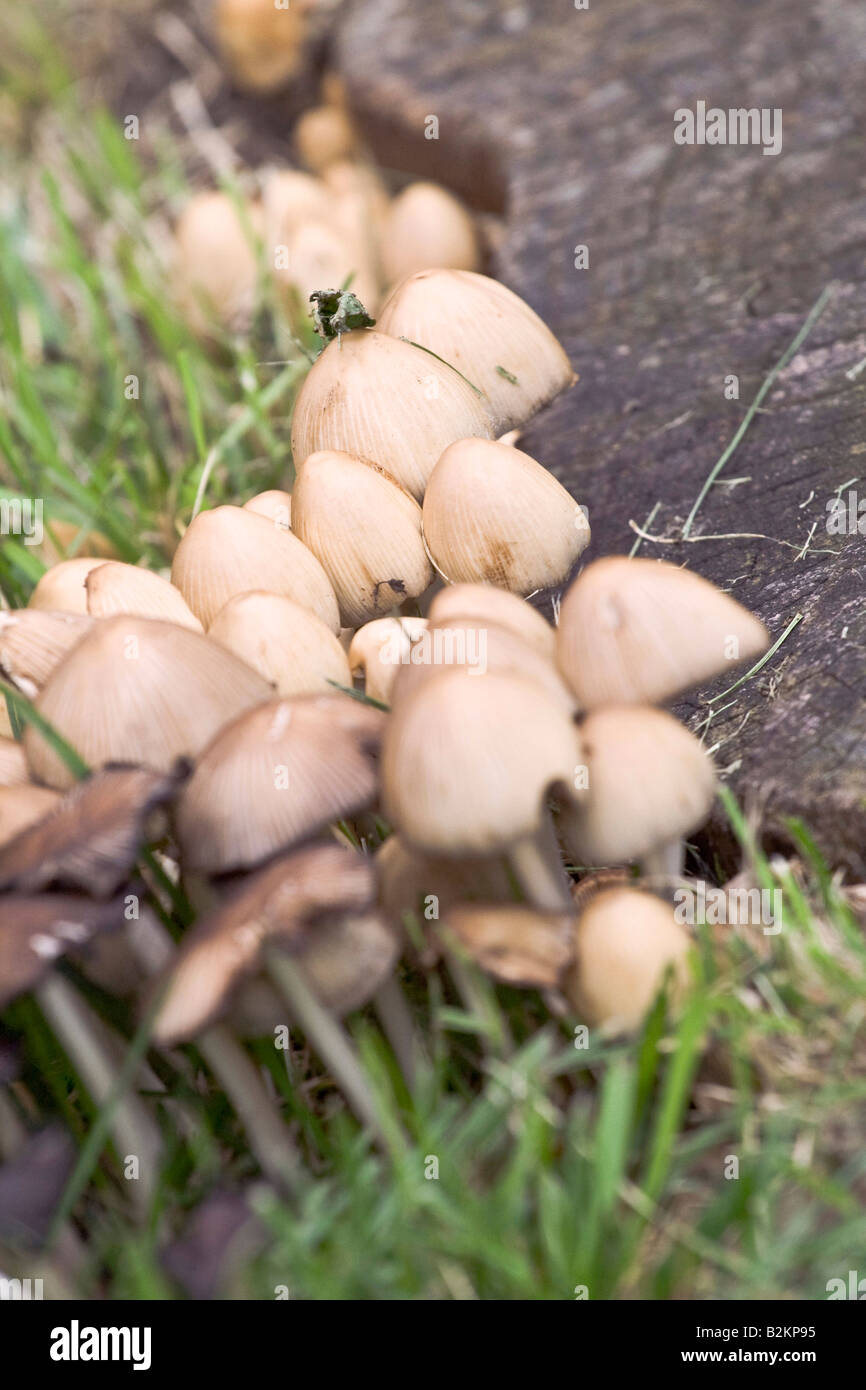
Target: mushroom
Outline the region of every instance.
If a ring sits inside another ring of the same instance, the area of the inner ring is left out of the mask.
[[[557,640],[558,662],[583,708],[591,709],[603,704],[661,703],[765,651],[770,640],[763,624],[732,598],[692,572],[664,562],[641,558],[606,557],[587,566],[569,589],[562,602]]]
[[[33,698],[43,686],[59,662],[93,626],[92,620],[83,614],[27,608],[0,612],[0,672],[19,690],[29,698]]]
[[[417,272],[434,267],[446,267],[468,271],[477,271],[480,261],[479,243],[473,219],[465,207],[455,196],[439,185],[431,182],[416,182],[408,185],[392,202],[385,219],[382,237],[382,256],[386,282],[392,285]]]
[[[423,639],[428,625],[428,619],[393,615],[365,623],[353,635],[349,649],[348,659],[352,677],[363,678],[365,695],[372,700],[388,705],[393,685],[402,664],[409,661],[413,647]]]
[[[28,600],[28,608],[74,613],[87,615],[87,597],[84,585],[87,574],[93,569],[106,563],[104,557],[79,557],[53,564],[41,577]]]
[[[6,852],[6,848],[10,843],[14,846],[21,833],[42,820],[59,804],[60,798],[56,792],[28,784],[0,787],[0,863]]]
[[[335,589],[343,626],[358,626],[421,594],[434,578],[421,535],[421,510],[414,498],[379,466],[339,451],[324,450],[308,455],[300,469],[293,490],[293,532],[318,559]],[[351,507],[345,506],[346,498],[351,498]]]
[[[377,463],[420,502],[434,466],[447,446],[458,439],[476,435],[490,438],[494,428],[484,399],[456,371],[428,351],[366,328],[343,334],[324,349],[304,381],[295,403],[292,431],[293,457],[300,472],[309,456],[321,450],[339,450]]]
[[[536,461],[518,449],[492,440],[463,439],[446,448],[431,474],[423,504],[423,531],[429,553],[438,571],[450,582],[488,582],[523,595],[563,583],[591,537],[585,512],[555,478]]]
[[[266,679],[282,697],[328,691],[334,684],[351,687],[350,663],[340,641],[315,613],[288,598],[262,591],[239,594],[228,601],[213,620],[207,636],[233,652]]]
[[[568,883],[551,834],[545,796],[553,786],[571,788],[582,757],[579,736],[567,714],[536,683],[513,675],[491,674],[475,680],[460,672],[442,671],[419,684],[406,699],[398,702],[385,730],[382,774],[384,811],[409,845],[425,854],[456,856],[505,854],[529,900],[544,911],[571,908]]]
[[[564,349],[528,304],[499,282],[465,269],[423,269],[397,286],[384,305],[378,322],[379,331],[420,344],[444,359],[487,394],[498,436],[520,425],[577,380]]]
[[[164,619],[199,632],[203,630],[200,622],[188,607],[178,589],[168,581],[152,571],[134,565],[110,561],[89,572],[85,580],[88,610],[92,617],[108,617],[128,613],[150,618]]]
[[[569,852],[583,865],[609,865],[639,859],[644,874],[678,878],[682,871],[682,838],[704,823],[715,797],[716,781],[712,763],[701,743],[669,714],[649,707],[606,707],[592,712],[580,726],[588,775],[588,793],[578,807],[567,809],[560,825]]]
[[[370,311],[375,313],[380,297],[379,284],[364,242],[354,239],[334,221],[332,212],[329,221],[304,222],[288,231],[281,258],[275,257],[275,272],[279,281],[289,288],[294,318],[308,327],[310,295],[322,286],[342,285],[350,280],[352,290]]]
[[[237,594],[260,589],[287,597],[314,612],[335,634],[339,631],[338,605],[331,584],[319,561],[295,535],[272,525],[260,514],[227,504],[198,514],[189,526],[176,551],[172,567],[172,581],[206,629],[226,602]]]
[[[298,170],[272,170],[264,176],[262,200],[267,260],[269,266],[274,267],[277,247],[285,244],[294,230],[310,221],[320,222],[327,219],[333,202],[327,186],[319,179]]]
[[[14,739],[0,736],[0,788],[7,787],[13,787],[25,784],[29,781],[29,771],[21,742]]]
[[[214,18],[217,43],[235,81],[242,90],[263,94],[274,92],[287,85],[301,70],[308,13],[315,0],[291,0],[291,4],[276,5],[274,0],[217,0]]]
[[[575,962],[566,988],[571,1002],[590,1025],[601,1026],[609,1033],[635,1031],[661,989],[669,972],[672,976],[670,999],[678,1003],[689,983],[690,938],[675,921],[671,907],[652,894],[629,888],[606,889],[594,896],[578,919],[575,934]]]
[[[248,209],[248,226],[244,223],[234,199],[224,192],[206,191],[194,195],[185,207],[175,229],[175,254],[174,275],[178,304],[192,331],[201,336],[208,336],[215,323],[226,330],[241,331],[249,325],[254,311],[258,277],[258,267],[252,236],[255,232],[259,213],[253,208]]]
[[[27,828],[22,827],[13,841],[0,845],[0,892],[39,893],[50,887],[79,890],[99,899],[112,896],[128,878],[145,837],[147,822],[153,812],[173,798],[185,771],[182,765],[167,774],[151,772],[144,768],[109,767],[77,784],[62,799],[57,793],[34,787],[22,789],[45,798],[43,808]]]
[[[486,904],[463,905],[450,909],[443,923],[445,931],[453,934],[468,953],[493,977],[509,985],[557,992],[562,988],[564,974],[573,959],[574,918],[567,912],[541,912],[520,905]]]
[[[179,756],[195,756],[222,725],[246,708],[266,700],[272,692],[267,682],[238,658],[204,636],[174,624],[131,616],[99,620],[55,669],[36,701],[36,709],[93,769],[111,762],[140,763],[156,771],[170,772]],[[51,786],[66,789],[75,777],[39,729],[30,723],[24,735],[25,754],[33,777]]]
[[[469,584],[459,583],[446,586],[435,595],[429,609],[428,618],[431,623],[437,624],[450,619],[486,620],[511,630],[544,657],[552,661],[555,654],[555,631],[539,612],[519,596],[492,584]]]
[[[249,499],[244,505],[244,509],[256,513],[265,517],[281,530],[287,531],[291,529],[291,511],[292,497],[290,492],[275,489],[262,492]]]
[[[41,894],[33,896],[5,896],[0,899],[0,1010],[16,997],[33,989],[48,975],[57,960],[73,948],[80,948],[97,933],[115,929],[123,921],[124,903],[122,898],[107,902],[96,902],[80,895],[64,894]]]
[[[377,758],[383,723],[383,714],[344,695],[334,694],[267,702],[226,726],[204,751],[178,802],[176,822],[185,870],[214,874],[252,866],[324,829],[329,824],[373,804],[377,790]]]
[[[504,857],[480,856],[457,858],[422,854],[409,847],[401,836],[395,833],[390,836],[376,853],[374,862],[378,883],[378,899],[383,911],[398,926],[404,925],[407,914],[414,914],[420,924],[438,923],[453,906],[473,902],[511,902],[515,897],[513,880]]]
[[[350,158],[355,154],[357,146],[355,131],[349,116],[342,107],[334,105],[323,105],[310,108],[301,115],[294,128],[294,137],[301,162],[316,174],[323,172],[328,166],[338,161]]]

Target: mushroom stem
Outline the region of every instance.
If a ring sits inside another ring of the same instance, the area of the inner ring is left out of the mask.
[[[395,1054],[405,1081],[411,1091],[414,1085],[417,1057],[419,1050],[417,1035],[405,997],[395,977],[391,975],[380,988],[374,997],[375,1008],[385,1033]]]
[[[534,836],[526,837],[511,845],[508,856],[512,868],[528,900],[542,911],[572,911],[574,906],[569,879],[560,858],[558,847],[549,816],[545,813],[543,824]]]
[[[668,881],[681,879],[683,873],[685,853],[685,848],[682,840],[676,839],[656,848],[643,856],[640,862],[641,877]]]
[[[372,1092],[346,1035],[339,1023],[319,1002],[300,965],[286,956],[273,954],[269,963],[269,973],[288,1003],[295,1021],[301,1027],[320,1058],[331,1071],[358,1119],[380,1138],[385,1136]]]
[[[117,1081],[117,1068],[98,1030],[98,1023],[80,996],[54,971],[36,991],[37,1000],[50,1025],[70,1055],[95,1104],[100,1107],[108,1102]],[[140,1179],[132,1184],[133,1195],[142,1209],[148,1206],[154,1191],[162,1145],[159,1132],[145,1109],[134,1096],[124,1095],[116,1100],[112,1122],[112,1130],[116,1147],[122,1160],[129,1156],[138,1157]]]
[[[224,1088],[242,1123],[263,1173],[288,1190],[298,1186],[299,1162],[286,1127],[275,1112],[261,1082],[255,1067],[245,1051],[224,1027],[218,1025],[211,1028],[197,1040],[196,1045]]]

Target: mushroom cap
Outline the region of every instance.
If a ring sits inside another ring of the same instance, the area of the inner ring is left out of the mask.
[[[663,703],[746,660],[753,659],[766,650],[769,640],[765,626],[738,602],[692,571],[652,559],[607,557],[589,564],[571,585],[562,602],[557,641],[559,664],[583,708],[591,709],[603,704]]]
[[[357,144],[354,127],[346,111],[339,106],[327,104],[307,109],[299,118],[294,129],[294,137],[301,162],[315,173],[320,173],[333,163],[354,156]]]
[[[301,171],[292,169],[271,170],[265,175],[262,200],[267,264],[274,267],[276,247],[284,244],[295,229],[309,221],[319,222],[327,219],[331,202],[327,186],[321,180]]]
[[[202,625],[186,604],[179,590],[171,583],[154,572],[134,565],[110,561],[88,572],[85,581],[88,609],[91,617],[108,617],[127,613],[150,618],[162,619],[201,632]]]
[[[237,85],[247,91],[259,93],[274,92],[288,83],[300,71],[306,27],[306,13],[311,5],[293,0],[290,5],[277,7],[272,0],[217,0],[214,18],[217,43]]]
[[[445,930],[451,932],[483,969],[502,982],[515,986],[552,990],[559,990],[565,972],[573,958],[574,919],[567,913],[542,912],[522,905],[485,904],[463,905],[450,909],[443,923]]]
[[[309,297],[318,289],[346,283],[351,277],[351,289],[371,314],[376,312],[380,295],[378,282],[366,245],[350,236],[340,225],[334,225],[332,214],[328,220],[308,221],[294,227],[288,232],[285,242],[285,267],[281,263],[274,269],[278,279],[294,291],[296,318],[309,326]]]
[[[515,894],[512,879],[504,858],[482,856],[462,859],[424,854],[412,849],[396,832],[388,838],[374,856],[378,885],[378,899],[382,909],[395,924],[402,924],[405,913],[413,913],[422,918],[426,900],[435,897],[439,920],[453,907],[475,901],[511,903]]]
[[[498,281],[465,269],[424,269],[397,285],[383,307],[378,324],[380,331],[415,342],[437,353],[487,394],[494,417],[497,437],[523,423],[577,379],[564,349],[530,306]]]
[[[22,744],[17,740],[6,737],[0,737],[0,787],[13,787],[29,783],[29,770]]]
[[[315,554],[335,589],[344,626],[357,626],[422,593],[434,579],[421,534],[421,510],[414,498],[378,465],[339,451],[324,450],[308,455],[298,473],[293,492],[293,532]],[[351,497],[351,508],[346,507],[346,498]]]
[[[591,537],[585,511],[549,472],[524,452],[494,440],[462,439],[444,450],[429,480],[423,507],[423,530],[430,555],[441,574],[450,582],[487,582],[523,595],[563,583]]]
[[[430,182],[416,182],[410,184],[393,199],[385,219],[382,240],[382,256],[386,282],[392,285],[406,277],[433,267],[446,267],[468,271],[477,271],[480,260],[480,248],[473,218],[462,202],[440,185]]]
[[[613,1032],[636,1030],[660,990],[668,970],[673,972],[671,999],[676,1003],[689,983],[690,938],[675,921],[672,908],[656,896],[630,888],[614,888],[596,894],[578,919],[575,934],[575,962],[567,990],[572,1002],[587,1022]]]
[[[414,643],[406,661],[401,661],[391,692],[391,702],[394,707],[408,697],[420,684],[443,670],[459,671],[476,681],[489,672],[518,676],[538,684],[549,698],[570,718],[576,711],[576,701],[551,660],[541,655],[510,627],[482,619],[461,619],[456,617],[428,623],[427,632]]]
[[[27,608],[0,612],[0,672],[29,698],[33,698],[49,677],[59,662],[93,626],[93,620],[84,614]]]
[[[182,767],[167,775],[133,767],[109,767],[77,784],[63,797],[40,788],[26,788],[46,798],[46,807],[37,820],[19,831],[15,839],[0,847],[0,892],[38,893],[51,886],[82,891],[103,899],[114,894],[129,877],[145,836],[145,827],[150,813],[173,798],[183,774]]]
[[[334,694],[270,701],[227,725],[205,750],[178,802],[176,826],[185,868],[214,874],[253,866],[325,828],[329,824],[373,804],[377,790],[377,760],[384,715],[344,694]]]
[[[399,954],[399,938],[378,913],[368,913],[323,923],[310,932],[300,947],[298,958],[306,976],[320,1002],[333,1013],[342,1016],[366,1005],[391,973]]]
[[[105,563],[105,557],[78,557],[61,561],[53,565],[41,576],[28,600],[28,608],[75,613],[87,615],[87,600],[85,580],[91,570]]]
[[[340,641],[315,613],[288,598],[260,591],[236,595],[227,602],[211,623],[207,636],[233,652],[266,679],[282,697],[329,691],[334,683],[347,687],[352,686],[349,662]]]
[[[285,596],[310,609],[336,634],[339,630],[338,606],[331,584],[319,561],[297,537],[252,511],[226,504],[197,514],[177,547],[172,567],[172,581],[206,629],[226,602],[237,594],[259,589]]]
[[[57,666],[36,701],[37,710],[93,769],[112,762],[137,763],[167,774],[181,756],[195,756],[223,724],[248,707],[267,699],[273,691],[265,680],[235,656],[201,634],[170,623],[128,615],[98,621]],[[48,785],[67,789],[76,778],[34,726],[28,725],[23,740],[32,776]]]
[[[637,859],[696,830],[706,820],[715,796],[716,781],[713,765],[702,744],[668,713],[649,707],[624,706],[596,709],[582,722],[581,733],[588,774],[588,794],[575,810],[566,813],[561,825],[568,848],[580,864],[604,865]]]
[[[194,195],[184,207],[175,229],[174,279],[179,307],[194,333],[207,336],[215,321],[226,328],[241,329],[250,322],[254,309],[258,275],[255,250],[251,238],[232,197],[220,191],[204,191]],[[251,224],[256,222],[256,212],[251,208],[249,213]]]
[[[573,785],[575,769],[582,761],[579,736],[568,715],[536,683],[511,675],[489,674],[476,680],[458,671],[443,671],[420,683],[407,699],[398,703],[389,719],[384,740],[382,781],[385,813],[409,845],[425,852],[458,856],[504,852],[517,840],[534,835],[542,828],[547,791],[555,784]]]
[[[271,489],[257,494],[244,503],[244,509],[261,515],[275,524],[282,530],[291,530],[291,512],[292,496],[290,492],[277,489]]]
[[[11,1000],[33,988],[49,973],[57,959],[71,949],[81,947],[99,932],[114,929],[122,924],[125,904],[122,897],[109,903],[95,902],[81,895],[47,894],[29,897],[7,896],[0,898],[0,1009],[4,1008]]]
[[[437,593],[431,603],[428,615],[430,622],[437,623],[451,619],[487,620],[512,630],[544,657],[552,661],[555,654],[555,630],[535,608],[521,597],[495,585],[486,583],[459,583],[448,585]]]
[[[350,850],[331,844],[307,847],[279,859],[248,878],[215,911],[199,921],[185,937],[179,955],[169,970],[167,987],[160,1004],[154,1026],[154,1039],[163,1044],[173,1044],[197,1034],[224,1010],[236,989],[259,965],[263,948],[270,945],[300,953],[306,938],[329,921],[347,914],[367,912],[375,894],[375,881],[369,859]]]
[[[352,676],[363,676],[366,696],[385,704],[389,703],[394,682],[402,664],[410,658],[413,645],[421,640],[428,627],[428,619],[393,615],[365,623],[353,635],[349,649],[348,658]]]
[[[323,450],[338,450],[376,462],[419,501],[432,471],[445,448],[458,439],[476,435],[490,438],[494,428],[485,402],[457,372],[429,352],[385,334],[365,329],[346,333],[325,348],[304,381],[295,404],[292,429],[293,456],[300,471],[310,454]]]
[[[14,846],[15,842],[28,828],[40,822],[54,810],[61,798],[52,790],[27,784],[8,787],[0,787],[0,862],[4,857],[6,848],[10,843]]]

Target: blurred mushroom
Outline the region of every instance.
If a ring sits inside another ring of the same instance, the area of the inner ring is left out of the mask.
[[[199,632],[203,630],[198,618],[191,612],[178,589],[171,583],[154,572],[138,566],[111,561],[89,571],[85,581],[88,610],[92,617],[108,617],[120,614],[134,614],[142,617],[163,619]]]
[[[292,497],[290,492],[274,489],[262,492],[249,499],[244,505],[244,509],[256,513],[265,517],[281,530],[291,530],[291,511]]]
[[[237,85],[244,90],[261,94],[274,92],[288,84],[301,70],[307,15],[317,0],[291,0],[290,4],[278,5],[272,0],[217,0],[214,16],[217,44]]]
[[[549,472],[523,451],[488,439],[462,439],[444,450],[429,479],[423,507],[423,535],[436,568],[449,582],[488,582],[523,595],[562,584],[591,538],[585,511]]]
[[[309,300],[313,292],[323,286],[340,285],[350,282],[352,291],[358,296],[370,312],[375,313],[379,299],[379,287],[377,278],[363,242],[355,240],[332,221],[305,222],[287,232],[282,257],[275,257],[275,270],[278,280],[294,292],[292,305],[295,321],[306,326],[309,322]]]
[[[84,614],[27,608],[0,612],[0,673],[30,699],[36,695],[61,659],[93,626],[92,620]]]
[[[429,585],[434,575],[421,538],[421,509],[413,497],[379,466],[339,451],[319,451],[308,456],[299,471],[293,491],[293,531],[318,558],[335,589],[343,626],[358,626],[410,598],[418,597]],[[345,506],[345,498],[351,497],[351,508]]]
[[[198,514],[189,526],[176,551],[172,567],[172,578],[189,606],[207,629],[226,602],[237,594],[260,589],[289,598],[314,612],[335,634],[340,630],[337,603],[330,581],[318,560],[294,534],[274,526],[260,515],[240,507],[225,505]]]
[[[285,245],[295,230],[309,222],[327,221],[331,211],[333,199],[326,185],[320,180],[299,170],[272,170],[265,175],[263,187],[263,202],[267,263],[271,269],[275,267],[278,247]]]
[[[62,561],[47,569],[36,585],[28,601],[28,608],[87,615],[87,604],[85,580],[91,570],[105,563],[105,557],[79,557]]]
[[[531,646],[543,657],[552,661],[555,654],[555,631],[539,612],[518,595],[489,583],[458,583],[448,585],[436,594],[431,604],[428,615],[430,622],[438,624],[451,619],[486,620],[511,630]]]
[[[613,1033],[636,1030],[663,985],[669,970],[672,975],[671,1000],[678,1003],[689,982],[690,937],[676,924],[671,907],[652,894],[628,888],[604,890],[592,899],[578,919],[575,934],[575,962],[566,988],[571,1002],[587,1022]]]
[[[0,892],[39,893],[49,887],[80,890],[100,899],[113,895],[129,877],[145,836],[145,827],[152,812],[173,798],[186,769],[180,767],[165,775],[134,767],[108,767],[76,785],[63,798],[38,788],[26,788],[48,799],[48,805],[37,821],[0,848]]]
[[[427,628],[427,619],[393,615],[365,623],[353,635],[349,649],[348,658],[352,676],[363,678],[365,695],[369,698],[384,704],[389,704],[393,684],[402,664],[410,659],[413,646],[421,640]]]
[[[332,684],[351,687],[349,662],[340,641],[315,613],[288,598],[265,592],[237,594],[219,612],[210,626],[208,636],[233,652],[270,682],[278,694],[285,697],[328,691]]]
[[[570,909],[568,882],[549,827],[545,796],[553,786],[562,786],[569,795],[582,757],[579,736],[567,714],[537,684],[516,676],[489,674],[476,681],[459,672],[444,671],[418,685],[389,718],[384,742],[382,776],[385,813],[410,845],[425,853],[456,856],[506,854],[529,900],[543,910]]]
[[[301,162],[314,173],[318,174],[337,161],[352,157],[356,151],[357,143],[354,127],[344,108],[334,105],[324,105],[308,109],[302,114],[294,127],[294,137]]]
[[[4,854],[4,847],[10,844],[14,845],[21,833],[40,821],[55,809],[61,798],[56,792],[28,784],[0,788],[0,862]]]
[[[422,498],[428,478],[445,448],[456,440],[476,435],[490,438],[494,428],[485,402],[459,374],[427,351],[367,328],[344,334],[325,348],[305,379],[295,405],[292,430],[293,456],[299,472],[310,455],[321,450],[339,450],[377,463],[418,500]]]
[[[0,737],[0,788],[20,786],[29,782],[29,771],[21,742],[10,738]]]
[[[33,896],[5,896],[0,899],[0,1009],[4,1007],[16,997],[33,989],[48,975],[57,960],[72,949],[79,949],[98,933],[115,929],[123,922],[124,898],[106,902],[97,902],[79,895],[61,894],[40,894]]]
[[[193,332],[206,337],[215,325],[231,331],[242,331],[249,325],[254,311],[258,276],[257,261],[253,241],[258,215],[255,209],[248,209],[246,226],[233,197],[218,191],[206,191],[195,194],[184,208],[175,230],[175,260],[174,273],[178,305]]]
[[[443,925],[446,931],[452,932],[462,945],[484,970],[506,984],[549,991],[559,991],[567,968],[573,959],[574,918],[567,913],[541,912],[517,905],[462,905],[449,910]]]
[[[377,762],[384,715],[342,693],[267,702],[226,726],[205,750],[179,800],[176,821],[185,870],[214,874],[251,867],[315,834],[333,822],[372,805],[377,795]]]
[[[649,707],[622,706],[595,710],[582,722],[581,733],[588,774],[588,793],[578,806],[566,811],[560,823],[565,843],[580,865],[600,866],[638,860],[644,874],[676,879],[682,872],[682,839],[706,821],[715,796],[716,782],[713,764],[701,743],[669,714]]]
[[[131,616],[100,620],[55,669],[36,701],[36,709],[93,769],[112,762],[138,763],[167,774],[180,756],[195,756],[221,726],[242,710],[267,699],[272,690],[266,681],[232,654],[200,634],[174,624]],[[25,751],[33,777],[56,788],[68,788],[76,778],[41,732],[30,723],[24,735]]]
[[[455,196],[439,185],[431,182],[416,182],[408,185],[392,202],[385,219],[382,240],[382,254],[386,283],[392,285],[417,272],[443,267],[476,272],[480,262],[479,243],[473,219],[467,209]]]
[[[498,281],[466,270],[427,268],[403,281],[394,290],[381,311],[378,331],[419,344],[443,358],[488,396],[497,436],[525,422],[546,404],[577,380],[564,349],[530,306]]]
[[[661,703],[765,651],[769,640],[765,626],[731,597],[691,571],[663,562],[641,558],[609,557],[588,564],[568,590],[562,602],[557,640],[559,664],[584,709],[606,704]]]

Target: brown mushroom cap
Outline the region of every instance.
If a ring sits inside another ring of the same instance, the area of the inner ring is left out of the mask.
[[[198,632],[202,632],[202,625],[186,604],[179,590],[167,580],[152,571],[134,565],[110,561],[88,572],[85,581],[88,610],[92,617],[108,617],[126,613],[173,622]]]
[[[655,849],[690,834],[704,822],[714,801],[716,782],[713,764],[700,742],[668,713],[648,707],[623,706],[594,710],[581,725],[582,744],[588,769],[588,795],[561,821],[565,842],[579,864],[608,865],[639,859]]]
[[[662,986],[668,969],[673,972],[671,996],[676,1003],[689,983],[690,938],[675,921],[672,908],[654,895],[629,888],[604,890],[594,897],[578,919],[575,936],[575,963],[567,989],[572,1002],[586,1021],[612,1032],[630,1031],[637,1028]]]
[[[395,197],[386,216],[382,234],[382,257],[386,283],[393,285],[414,274],[432,267],[445,267],[470,271],[477,270],[480,259],[479,242],[473,218],[462,202],[440,185],[429,182],[416,182],[410,184]]]
[[[200,634],[176,625],[129,615],[99,621],[56,668],[36,701],[38,711],[93,769],[112,762],[137,763],[167,774],[181,756],[195,756],[219,728],[242,710],[268,698],[272,690],[266,681],[232,654]],[[33,724],[24,733],[25,751],[33,777],[54,787],[68,788],[76,778]]]
[[[392,972],[399,954],[399,938],[378,913],[368,912],[358,916],[349,916],[333,922],[324,922],[309,934],[299,949],[299,960],[306,976],[320,1002],[332,1013],[342,1016],[366,1005]]]
[[[293,493],[293,531],[318,558],[335,589],[344,626],[357,626],[424,592],[434,577],[421,535],[421,509],[413,497],[379,466],[341,451],[325,450],[308,455],[298,474]],[[346,507],[346,498],[351,498],[351,507]]]
[[[736,601],[693,572],[664,562],[640,558],[608,557],[589,564],[570,587],[562,602],[557,640],[559,664],[582,706],[591,709],[603,704],[662,703],[765,651],[769,640],[765,626]]]
[[[384,715],[347,695],[333,694],[269,702],[228,724],[205,750],[179,800],[176,820],[185,868],[214,874],[254,865],[316,833],[334,821],[357,812],[375,802],[377,787],[377,761]]]
[[[558,990],[573,956],[574,919],[565,913],[542,912],[518,905],[463,905],[449,910],[444,924],[482,968],[499,980],[510,985],[548,990]]]
[[[421,682],[406,699],[398,702],[388,721],[384,743],[382,779],[385,813],[409,844],[425,852],[459,856],[502,852],[517,840],[537,836],[544,824],[546,794],[552,785],[572,786],[576,768],[582,761],[579,736],[568,715],[534,682],[512,675],[489,674],[476,680],[459,671],[443,671]]]
[[[220,53],[227,63],[234,81],[244,90],[257,93],[276,92],[298,74],[301,67],[306,26],[306,14],[311,5],[294,0],[290,5],[275,6],[274,0],[217,0],[214,16],[215,31]]]
[[[337,105],[323,105],[310,108],[301,115],[294,128],[294,136],[301,162],[315,173],[320,173],[333,163],[354,156],[357,144],[354,127],[346,111]]]
[[[102,899],[114,894],[129,876],[144,838],[146,822],[151,812],[173,798],[183,774],[182,768],[166,775],[135,767],[110,767],[89,777],[60,798],[56,793],[37,788],[26,789],[48,799],[45,811],[27,828],[22,828],[15,839],[0,847],[0,892],[38,893],[51,886],[82,891]]]
[[[398,284],[384,306],[378,321],[379,331],[414,341],[436,353],[487,394],[494,417],[497,437],[523,423],[577,379],[563,348],[532,308],[499,281],[462,269],[425,269]]]
[[[93,627],[93,620],[84,614],[28,608],[0,612],[0,673],[30,699],[37,694],[62,658]]]
[[[57,959],[69,950],[83,946],[97,933],[116,928],[123,922],[124,902],[123,897],[108,903],[96,902],[79,895],[46,894],[31,897],[5,896],[0,899],[0,1008],[5,1007],[11,1000],[35,987],[49,972]]]
[[[461,439],[444,450],[430,477],[423,504],[423,530],[429,553],[438,571],[450,582],[488,582],[522,595],[564,583],[591,536],[585,512],[549,471],[517,448],[489,439]]]
[[[329,691],[333,684],[351,687],[351,676],[347,656],[338,638],[312,611],[283,596],[258,591],[234,596],[219,612],[209,628],[208,636],[233,652],[270,682],[278,694],[284,697]]]
[[[513,631],[543,656],[552,661],[555,653],[555,631],[539,612],[521,597],[493,584],[484,583],[478,584],[459,583],[448,585],[436,594],[430,606],[428,617],[432,624],[453,619],[488,620]]]
[[[280,859],[245,880],[226,902],[197,924],[185,939],[178,958],[171,968],[154,1027],[155,1040],[170,1045],[193,1036],[222,1013],[235,989],[258,967],[263,947],[272,945],[299,952],[309,934],[334,917],[367,911],[375,895],[375,882],[369,859],[334,845],[308,847]]]

